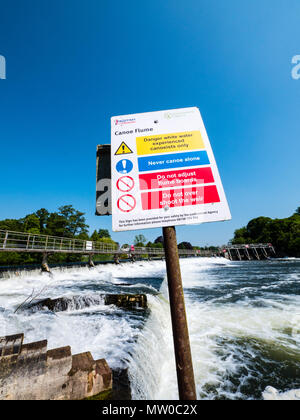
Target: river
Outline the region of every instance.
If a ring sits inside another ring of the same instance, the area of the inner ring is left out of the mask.
[[[79,268],[53,270],[53,278],[38,271],[27,272],[0,279],[0,336],[25,332],[25,342],[48,339],[48,349],[70,345],[74,354],[90,350],[95,359],[105,358],[113,369],[128,368],[133,399],[177,399],[178,397],[165,267],[165,261],[145,261],[132,263],[98,265],[95,269]],[[232,262],[221,258],[181,258],[182,273],[198,399],[250,399],[299,398],[300,376],[300,259]],[[101,297],[104,293],[147,293],[149,311],[127,311],[111,306],[105,306]],[[69,297],[70,303],[67,311],[53,313],[47,310],[33,311],[21,309],[14,313],[15,309],[32,293],[42,298]]]

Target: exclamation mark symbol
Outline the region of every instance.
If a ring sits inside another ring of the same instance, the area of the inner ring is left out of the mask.
[[[123,172],[123,173],[127,173],[126,166],[126,160],[122,160]],[[124,146],[123,147],[124,149]]]
[[[122,145],[122,148],[124,154],[125,152],[125,145]]]

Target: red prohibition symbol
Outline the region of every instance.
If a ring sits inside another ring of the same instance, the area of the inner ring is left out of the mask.
[[[117,207],[123,212],[129,212],[133,210],[135,208],[136,204],[136,200],[132,195],[128,194],[127,194],[120,197],[117,202]]]
[[[132,177],[128,176],[124,176],[120,178],[119,178],[116,185],[119,191],[120,190],[122,192],[128,192],[132,190],[134,186],[134,181]]]

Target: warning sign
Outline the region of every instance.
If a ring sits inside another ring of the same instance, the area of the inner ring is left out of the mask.
[[[137,151],[138,155],[153,154],[173,152],[180,152],[190,150],[200,149],[204,149],[204,144],[201,135],[200,131],[193,131],[191,132],[185,132],[162,135],[155,136],[151,136],[139,137],[136,139],[137,145]]]
[[[169,226],[182,225],[229,220],[231,216],[212,149],[198,108],[187,108],[174,110],[113,117],[111,121],[111,140],[112,148],[111,164],[112,172],[112,222],[114,231],[121,231]],[[130,120],[130,128],[123,129],[116,129],[116,120]],[[131,153],[129,157],[119,156]],[[123,141],[120,145],[120,135]]]
[[[123,212],[130,212],[135,208],[136,204],[136,200],[132,195],[126,194],[128,195],[124,195],[119,198],[117,204],[118,209]]]
[[[140,190],[147,190],[167,188],[171,187],[186,186],[213,183],[214,181],[212,171],[210,167],[203,168],[197,168],[189,170],[185,170],[169,171],[150,173],[139,175]]]
[[[119,191],[124,192],[128,192],[132,190],[134,186],[134,181],[132,177],[128,176],[124,176],[124,177],[119,178],[117,182],[117,187]]]
[[[121,145],[120,145],[115,153],[115,155],[120,155],[133,153],[131,149],[127,146],[125,142],[122,142]]]
[[[175,207],[194,206],[200,204],[216,203],[220,201],[216,186],[212,184],[211,186],[207,186],[191,188],[166,190],[160,191],[156,191],[142,194],[142,206],[144,210],[155,209],[159,209],[169,207]]]

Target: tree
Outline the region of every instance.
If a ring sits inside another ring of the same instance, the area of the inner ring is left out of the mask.
[[[81,233],[77,235],[77,238],[81,240],[89,241],[90,239],[89,235],[87,235],[89,234],[85,232],[81,232]]]
[[[98,233],[99,238],[111,238],[109,231],[106,229],[100,229],[99,228]]]
[[[42,233],[44,232],[46,227],[47,221],[48,218],[50,213],[44,208],[42,208],[37,211],[36,211],[35,215],[39,218],[40,230],[41,234]]]
[[[181,242],[178,246],[179,249],[182,249],[193,250],[193,245],[192,247],[191,243],[187,242]]]
[[[257,217],[259,218],[252,219],[248,224],[246,228],[247,230],[247,237],[252,238],[252,242],[256,242],[257,243],[262,241],[267,235],[269,231],[270,225],[272,221],[272,219],[268,217]],[[268,242],[270,241],[270,237],[269,240],[264,239]]]
[[[49,235],[58,236],[65,236],[67,221],[64,216],[61,215],[55,212],[51,213],[50,213],[47,219],[45,231],[45,234]]]
[[[246,244],[250,242],[247,231],[247,229],[246,227],[242,227],[244,228],[236,229],[234,233],[234,238],[231,242],[233,243],[231,244]]]
[[[156,238],[154,242],[156,244],[160,243],[161,244],[163,245],[164,243],[163,236],[160,236]]]
[[[147,240],[146,239],[144,235],[140,234],[141,235],[136,235],[134,241],[134,245],[140,247],[144,247]]]
[[[94,231],[90,238],[91,240],[96,242],[99,241],[100,237],[99,239],[99,235],[97,231],[95,229]]]
[[[1,230],[18,231],[23,231],[23,224],[21,221],[21,220],[10,219],[6,219],[2,221],[0,221],[0,228]]]
[[[273,245],[278,256],[289,256],[300,257],[300,214],[298,213],[299,207],[292,216],[282,219],[273,219],[266,217],[260,217],[250,220],[246,227],[244,227],[235,231],[233,241],[232,239],[232,244],[250,243],[270,243]]]
[[[162,248],[164,247],[162,243],[160,242],[156,243],[153,243],[152,247],[155,248],[163,249]]]
[[[38,217],[34,214],[30,214],[25,217],[26,218],[21,219],[22,225],[23,223],[23,229],[21,229],[25,232],[36,234],[39,234],[40,232],[40,222]]]
[[[67,205],[59,207],[59,214],[64,217],[67,223],[66,223],[64,236],[74,236],[77,234],[83,233],[87,233],[88,232],[87,227],[88,229],[88,226],[85,222],[85,220],[84,213],[74,209],[72,205]]]
[[[47,209],[41,208],[34,213],[26,216],[20,219],[7,219],[0,222],[0,230],[6,230],[18,232],[25,232],[33,234],[37,234],[41,233],[47,235],[55,236],[76,237],[82,240],[89,240],[88,230],[88,226],[85,222],[84,213],[75,209],[70,205],[59,207],[59,212],[54,212],[50,213]],[[38,253],[2,253],[0,256],[0,264],[5,265],[35,263],[41,263],[42,254]],[[49,257],[49,262],[54,262],[61,263],[67,261],[77,261],[82,259],[82,255],[62,254],[54,254]],[[45,238],[39,241],[42,245]],[[112,240],[108,238],[109,242]]]

